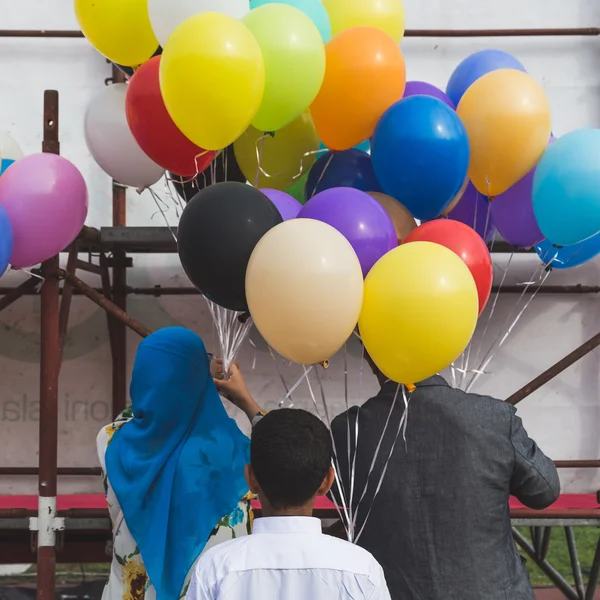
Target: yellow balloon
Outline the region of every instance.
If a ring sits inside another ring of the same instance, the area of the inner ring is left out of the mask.
[[[379,29],[387,33],[398,43],[402,40],[405,30],[405,15],[402,0],[322,0],[330,18],[333,35],[350,28],[360,26],[371,26]]]
[[[157,50],[159,43],[154,34],[150,21],[147,6],[147,0],[75,0],[74,4],[76,17],[83,33],[90,43],[102,54],[111,61],[124,66],[138,66],[150,58]]]
[[[285,127],[270,135],[251,127],[234,143],[234,150],[236,158],[242,172],[250,183],[257,187],[284,190],[294,183],[300,176],[309,171],[316,159],[316,152],[320,146],[320,140],[309,113],[306,112]]]
[[[329,225],[312,219],[294,219],[276,226],[263,236],[253,251],[246,271],[246,298],[255,325],[268,344],[284,357],[300,364],[314,364],[327,360],[339,350],[352,334],[360,312],[363,296],[363,276],[359,261],[352,247],[343,235]]]
[[[172,119],[185,136],[197,145],[207,150],[219,150],[234,142],[249,126],[261,104],[265,85],[265,68],[260,48],[253,35],[243,23],[223,13],[209,12],[199,14],[187,20],[174,30],[163,50],[160,68],[160,85],[166,107]]]
[[[467,130],[471,152],[471,160],[469,168],[469,177],[476,189],[482,194],[493,197],[503,193],[524,177],[537,163],[546,149],[551,133],[551,115],[549,102],[542,87],[528,74],[513,69],[501,69],[484,75],[470,86],[460,101],[457,111]]]
[[[462,259],[446,247],[429,242],[414,242],[400,246],[383,256],[375,265],[366,277],[363,305],[359,321],[360,334],[366,350],[385,376],[398,383],[413,384],[432,376],[450,365],[465,349],[475,330],[479,307],[477,290],[473,277]]]

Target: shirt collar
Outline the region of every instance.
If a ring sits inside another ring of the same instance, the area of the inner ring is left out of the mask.
[[[311,517],[278,516],[274,517],[264,517],[256,519],[253,524],[252,534],[322,534],[322,528],[321,521],[317,518]]]

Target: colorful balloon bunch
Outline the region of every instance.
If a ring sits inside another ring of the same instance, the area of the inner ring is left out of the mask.
[[[88,203],[87,187],[79,170],[65,158],[52,154],[33,154],[9,163],[0,176],[0,277],[10,264],[15,269],[28,268],[46,260],[62,251],[73,242],[82,229],[87,215]],[[0,148],[7,148],[9,156],[18,156],[21,152],[17,145],[4,134],[0,139]]]
[[[250,312],[256,326],[270,346],[286,358],[307,365],[330,359],[350,337],[358,321],[365,346],[388,377],[409,384],[433,374],[456,359],[468,344],[480,311],[489,297],[492,280],[492,263],[486,244],[473,229],[452,220],[439,220],[417,227],[412,218],[393,198],[348,187],[329,188],[315,195],[304,207],[282,190],[259,189],[238,182],[221,182],[202,189],[189,201],[181,218],[178,234],[178,250],[183,267],[193,283],[209,299],[230,310]],[[398,248],[398,237],[407,237],[403,245]]]
[[[366,348],[388,378],[411,384],[448,366],[465,348],[491,292],[492,264],[486,245],[496,229],[515,246],[535,246],[549,264],[574,264],[600,249],[600,131],[575,132],[555,141],[551,136],[550,106],[543,90],[515,57],[498,50],[479,51],[462,62],[452,74],[445,91],[423,81],[406,82],[406,66],[399,45],[405,32],[402,0],[281,0],[75,0],[76,12],[84,34],[109,60],[134,70],[129,85],[108,87],[89,107],[85,130],[92,155],[109,174],[122,183],[142,187],[153,184],[166,169],[179,181],[178,191],[189,201],[181,219],[178,237],[180,259],[191,281],[210,299],[226,309],[249,312],[268,343],[288,359],[310,365],[327,359],[342,346],[358,322]]]
[[[311,0],[172,0],[167,3],[157,0],[75,0],[75,12],[84,35],[101,54],[132,74],[128,89],[105,91],[91,104],[86,117],[86,135],[90,152],[105,171],[120,183],[137,187],[151,186],[165,170],[188,179],[204,172],[218,153],[235,142],[236,159],[247,180],[259,186],[282,189],[289,187],[314,164],[321,140],[332,150],[345,150],[369,140],[382,113],[403,96],[406,81],[404,60],[398,44],[404,33],[404,14],[401,0],[347,2]],[[109,150],[107,139],[117,140]]]
[[[469,170],[470,181],[461,200],[449,215],[474,227],[486,239],[490,239],[495,226],[507,242],[518,247],[535,247],[542,260],[550,266],[563,269],[576,266],[593,258],[599,253],[597,236],[600,232],[600,163],[598,159],[600,130],[583,130],[570,133],[557,140],[552,136],[549,104],[542,89],[526,72],[525,68],[515,57],[498,50],[486,50],[472,55],[462,62],[452,74],[446,90],[467,130],[471,151]]]

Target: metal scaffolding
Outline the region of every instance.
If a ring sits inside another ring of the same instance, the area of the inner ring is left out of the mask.
[[[57,463],[58,429],[58,382],[73,295],[83,295],[106,311],[112,361],[112,405],[114,416],[126,406],[126,332],[128,328],[144,338],[152,332],[127,313],[127,295],[134,294],[156,296],[198,294],[194,288],[132,288],[127,285],[127,269],[133,265],[129,254],[150,253],[171,253],[177,251],[171,233],[167,227],[126,227],[126,189],[113,181],[113,226],[99,229],[84,227],[77,240],[66,250],[68,257],[66,268],[60,269],[58,256],[48,259],[35,274],[44,278],[41,287],[40,372],[39,466],[23,468],[0,467],[0,475],[38,475],[39,499],[38,512],[19,509],[0,510],[0,520],[33,518],[29,524],[32,531],[32,548],[37,552],[37,596],[39,600],[53,600],[55,589],[55,569],[58,547],[64,543],[64,534],[70,531],[70,546],[61,553],[61,562],[107,559],[99,548],[110,538],[110,525],[106,512],[93,509],[75,509],[59,514],[56,509],[57,475],[97,475],[100,470],[92,467],[60,468]],[[553,511],[552,516],[527,509],[511,511],[516,524],[529,524],[532,528],[532,543],[515,530],[515,539],[521,547],[559,587],[568,599],[589,600],[593,597],[600,569],[600,542],[587,589],[583,583],[572,528],[577,523],[600,525],[600,510]],[[443,38],[554,36],[600,36],[600,28],[560,28],[554,29],[458,30],[407,30],[406,37]],[[600,345],[600,332],[506,399],[516,405]],[[576,584],[574,589],[547,561],[551,526],[564,526]],[[44,93],[43,151],[59,154],[59,95],[55,90]],[[40,281],[33,277],[15,288],[0,288],[0,311],[6,308],[23,296],[38,293]],[[80,31],[32,31],[0,30],[0,38],[83,38]],[[591,294],[600,292],[600,286],[549,286],[539,291],[544,293]],[[600,468],[599,460],[557,461],[558,468]],[[79,270],[97,275],[99,279],[95,288],[82,281],[75,273]],[[32,557],[15,544],[12,559],[31,563]],[[11,545],[15,527],[6,530],[0,524],[0,547],[5,537]],[[124,75],[114,66],[112,81],[123,81]],[[503,293],[523,293],[523,287],[505,287]],[[495,251],[516,252],[514,248],[496,245]],[[87,255],[88,260],[80,260],[80,255]],[[0,560],[6,555],[0,549]],[[528,292],[537,291],[533,285]]]

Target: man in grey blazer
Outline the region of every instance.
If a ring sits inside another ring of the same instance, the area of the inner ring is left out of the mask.
[[[555,465],[528,436],[513,406],[490,397],[468,394],[450,387],[442,377],[434,376],[418,384],[410,400],[405,442],[401,431],[392,454],[379,492],[373,501],[374,492],[392,447],[404,409],[404,402],[400,391],[369,482],[368,493],[357,508],[357,533],[360,529],[368,512],[372,509],[358,544],[371,552],[383,567],[392,600],[533,600],[534,596],[525,567],[513,541],[509,510],[509,496],[513,495],[530,508],[545,509],[559,497],[560,485]],[[353,456],[356,422],[358,418],[358,449],[355,462],[353,504],[355,509],[364,489],[376,450],[398,386],[384,377],[371,362],[381,384],[380,393],[360,407],[354,407],[334,419],[332,427],[340,467],[338,476],[343,482],[347,499],[350,493],[347,442],[349,430]]]

